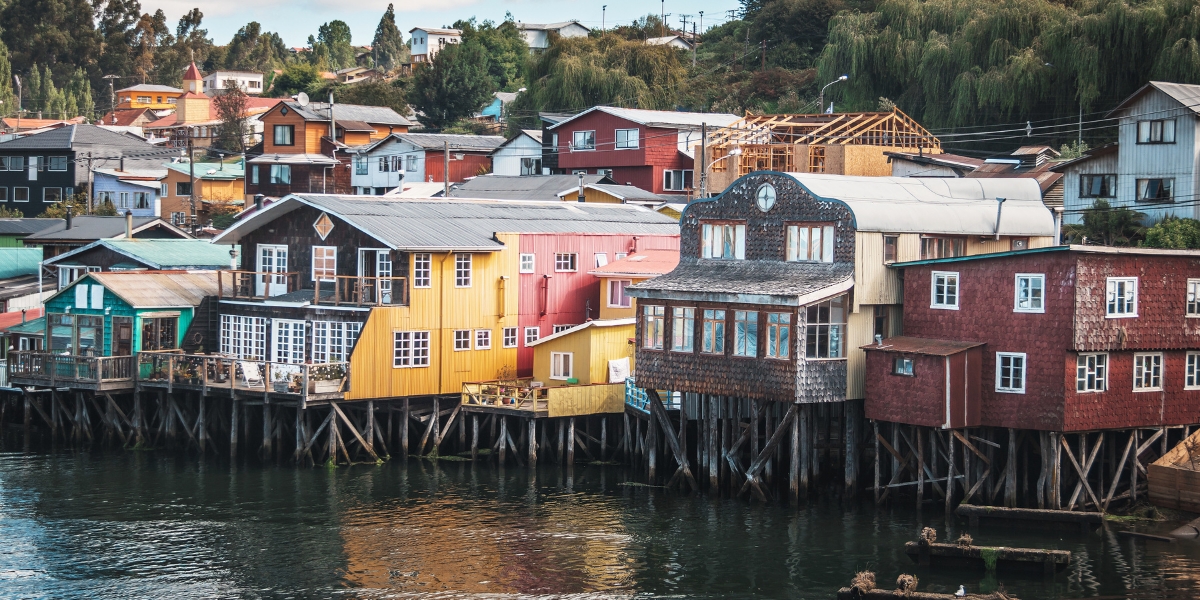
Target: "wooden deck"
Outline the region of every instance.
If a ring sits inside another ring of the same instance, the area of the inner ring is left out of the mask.
[[[532,379],[517,379],[463,383],[462,410],[466,412],[490,413],[529,418],[551,418],[623,413],[625,405],[625,383],[599,384],[548,387],[534,386]]]
[[[98,392],[114,392],[131,390],[135,387],[134,356],[98,357],[27,351],[14,351],[9,354],[7,368],[9,386],[67,387]]]
[[[179,389],[200,392],[206,395],[227,393],[231,396],[281,396],[298,400],[305,404],[342,400],[349,383],[349,363],[299,364],[237,359],[219,355],[192,355],[173,352],[140,352],[138,358],[136,373],[138,389],[151,388],[164,389],[169,392]]]

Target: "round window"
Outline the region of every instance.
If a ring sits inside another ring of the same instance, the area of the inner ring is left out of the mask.
[[[756,196],[756,202],[759,209],[764,212],[769,211],[774,205],[776,201],[776,191],[773,185],[769,183],[764,183],[757,189]]]

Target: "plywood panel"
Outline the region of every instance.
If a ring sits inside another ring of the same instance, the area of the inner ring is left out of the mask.
[[[560,387],[550,391],[548,402],[548,416],[552,418],[558,417],[579,416],[606,413],[622,413],[624,409],[624,384],[610,384],[608,385],[574,386]]]

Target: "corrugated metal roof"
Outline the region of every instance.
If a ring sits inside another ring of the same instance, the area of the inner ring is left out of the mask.
[[[140,84],[116,90],[118,92],[161,92],[182,94],[184,90],[170,86],[151,84]]]
[[[854,214],[856,230],[864,231],[964,235],[990,235],[996,232],[997,197],[1005,198],[1000,224],[999,233],[1006,236],[1050,236],[1054,234],[1054,217],[1044,204],[1037,180],[1025,178],[925,178],[848,176],[824,174],[788,173],[803,187],[818,198],[839,201],[847,205]]]
[[[452,184],[448,198],[465,198],[513,200],[561,201],[560,193],[565,189],[578,189],[579,175],[554,175],[508,176],[490,174],[472,178],[459,184]],[[612,180],[603,175],[583,175],[585,185]]]
[[[981,342],[976,342],[919,338],[915,337],[899,336],[885,339],[880,345],[872,344],[860,347],[865,350],[871,350],[900,353],[918,354],[936,356],[947,356],[959,353],[969,349],[985,345]]]
[[[71,260],[75,256],[98,247],[106,247],[143,265],[152,269],[190,269],[207,270],[228,268],[230,262],[229,247],[215,245],[206,240],[184,239],[103,239],[45,261],[45,265],[52,265]]]
[[[614,261],[604,266],[591,271],[590,274],[602,277],[618,277],[623,276],[646,277],[653,277],[671,272],[679,264],[680,254],[678,250],[644,250]]]
[[[597,106],[553,124],[549,129],[557,128],[594,111],[601,111],[642,125],[669,128],[699,129],[702,124],[717,127],[728,126],[741,118],[727,113],[706,113],[667,111],[623,108],[602,106]]]
[[[56,296],[66,293],[74,294],[72,287],[90,279],[103,286],[134,308],[196,307],[207,296],[216,296],[218,292],[217,275],[215,271],[185,272],[181,271],[163,272],[129,271],[131,272],[110,272],[90,273],[59,292]]]
[[[59,219],[59,224],[27,237],[28,242],[44,242],[52,240],[96,240],[109,238],[122,237],[125,232],[125,216],[103,216],[85,215],[72,217],[72,229],[65,229],[65,220]],[[133,227],[135,231],[146,226],[160,224],[167,228],[181,233],[180,237],[187,237],[185,233],[157,217],[142,217],[134,216],[133,221]]]
[[[504,246],[493,237],[497,233],[551,233],[678,234],[678,225],[668,217],[638,206],[618,204],[582,204],[557,201],[544,203],[479,200],[409,199],[405,198],[299,194],[289,196],[238,222],[215,239],[215,243],[235,243],[245,234],[305,204],[337,216],[390,247],[399,250],[455,250],[496,251]]]
[[[37,318],[31,319],[22,324],[12,325],[5,330],[11,334],[18,334],[27,335],[44,333],[45,329],[45,317],[43,316]]]
[[[194,163],[194,175],[197,179],[210,180],[233,180],[243,178],[245,174],[243,165],[240,161],[236,163]],[[185,174],[189,174],[190,163],[182,162],[178,163],[165,163],[166,168]]]
[[[76,124],[14,139],[0,143],[0,151],[15,150],[69,150],[79,146],[100,146],[108,148],[119,153],[137,152],[141,155],[149,155],[178,156],[178,150],[165,149],[134,138],[93,125],[83,124]]]
[[[0,332],[5,331],[14,326],[23,324],[22,318],[25,324],[30,320],[36,319],[42,316],[43,308],[33,308],[25,311],[12,311],[5,313],[0,313]]]
[[[1125,108],[1136,99],[1152,88],[1161,91],[1177,101],[1189,110],[1195,113],[1200,113],[1200,85],[1157,81],[1150,81],[1134,92],[1106,114],[1106,118],[1111,116]]]
[[[1183,250],[1136,247],[1122,247],[1079,245],[1061,245],[1047,247],[982,254],[948,258],[932,259],[893,263],[888,266],[895,268],[902,268],[914,266],[931,265],[1020,256],[1052,252],[1061,252],[1065,251],[1095,254],[1152,256],[1179,256],[1200,258],[1200,250]]]
[[[503,136],[463,135],[455,134],[431,134],[409,133],[396,133],[395,136],[419,147],[429,150],[442,150],[447,142],[451,151],[491,151],[498,147],[506,141]]]
[[[598,328],[628,326],[636,325],[636,318],[625,318],[623,319],[592,320],[565,330],[560,331],[549,336],[533,341],[527,341],[526,346],[531,347],[557,339],[578,333],[586,330],[590,328]]]
[[[57,226],[63,226],[65,222],[63,219],[31,218],[17,218],[9,219],[0,219],[0,235],[14,235],[18,236],[32,234]]]
[[[675,269],[669,273],[626,288],[629,296],[640,298],[668,298],[684,300],[802,306],[849,290],[853,284],[853,265],[849,263],[821,263],[735,260],[714,260],[689,258],[683,259]]]

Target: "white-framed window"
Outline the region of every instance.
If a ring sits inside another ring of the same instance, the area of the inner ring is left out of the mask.
[[[13,187],[13,202],[29,202],[29,187]]]
[[[608,264],[607,253],[594,253],[594,268],[600,268],[605,266]]]
[[[502,332],[502,342],[504,348],[516,348],[518,345],[518,327],[505,327]]]
[[[639,147],[639,129],[615,129],[615,145],[616,149],[635,149]]]
[[[788,225],[786,231],[786,252],[785,257],[787,261],[811,261],[833,263],[836,237],[834,225],[816,225]]]
[[[360,154],[354,156],[355,175],[369,175],[369,165],[367,156]]]
[[[455,286],[459,288],[466,288],[471,287],[472,279],[472,255],[468,253],[455,253]]]
[[[663,350],[664,334],[665,306],[645,305],[643,308],[644,321],[643,326],[643,340],[642,347],[647,349],[658,350]]]
[[[454,351],[465,351],[471,349],[471,330],[454,330]]]
[[[913,359],[905,357],[895,357],[893,363],[892,374],[900,376],[915,377]]]
[[[1137,392],[1144,391],[1159,391],[1163,389],[1162,385],[1163,353],[1136,353],[1134,357],[1133,391]]]
[[[431,254],[427,253],[416,253],[412,255],[413,257],[413,284],[414,288],[427,288],[431,287]]]
[[[572,135],[572,151],[591,150],[595,150],[595,130],[589,130],[587,131],[575,131]]]
[[[8,187],[0,187],[0,202],[6,202],[9,200],[8,195]]]
[[[430,331],[395,331],[394,336],[394,368],[427,367],[430,363]]]
[[[689,307],[672,307],[672,351],[681,352],[694,352],[694,340],[695,308]]]
[[[361,324],[356,322],[320,321],[312,321],[312,361],[316,364],[349,361],[356,340],[361,329]]]
[[[1114,174],[1080,174],[1080,198],[1111,198],[1116,196],[1116,188],[1117,176]]]
[[[519,273],[534,273],[535,269],[535,254],[529,253],[521,253],[519,259]]]
[[[1200,279],[1189,278],[1187,282],[1186,291],[1186,317],[1200,317]]]
[[[220,351],[223,355],[245,360],[266,360],[266,318],[222,314],[221,319],[220,342]]]
[[[608,297],[607,306],[611,308],[627,308],[631,307],[631,298],[624,293],[627,286],[631,285],[631,280],[610,279],[608,283]]]
[[[668,169],[663,171],[663,189],[667,191],[683,191],[692,188],[693,170],[672,170]]]
[[[1200,389],[1200,352],[1187,352],[1186,357],[1185,389]]]
[[[150,192],[134,192],[133,196],[134,202],[134,208],[141,209],[147,209],[151,208],[150,203]]]
[[[1108,277],[1106,283],[1106,318],[1124,318],[1137,316],[1137,298],[1138,278],[1134,277]]]
[[[56,187],[47,187],[43,189],[43,202],[50,203],[56,203],[62,201],[62,188]]]
[[[840,359],[846,357],[846,345],[849,304],[847,295],[842,295],[832,299],[805,307],[806,338],[805,357],[809,359]]]
[[[186,225],[188,221],[188,215],[186,212],[178,211],[171,213],[171,223],[175,225]]]
[[[551,370],[550,379],[557,380],[566,380],[573,377],[573,353],[567,352],[551,352]]]
[[[552,326],[552,333],[556,334],[557,333],[571,329],[577,325],[573,324],[557,324]]]
[[[535,326],[524,328],[524,342],[527,347],[531,344],[537,341],[540,337],[540,328]]]
[[[1045,313],[1045,308],[1045,274],[1034,274],[1018,273],[1015,277],[1015,289],[1014,312],[1035,313]]]
[[[1138,121],[1137,140],[1137,144],[1175,143],[1175,119],[1161,119],[1159,120],[1146,120]]]
[[[414,172],[418,170],[418,160],[417,156],[413,155],[408,155],[406,162],[406,171],[410,172]]]
[[[270,164],[269,184],[291,184],[291,166],[288,165]]]
[[[959,306],[959,273],[951,272],[933,271],[931,275],[931,308],[957,310]]]
[[[160,183],[159,194],[160,197],[165,197],[169,196],[169,183]],[[258,183],[257,176],[257,165],[252,169],[253,179],[252,183],[256,184]]]
[[[578,263],[578,255],[575,253],[555,253],[555,272],[573,272],[577,271]]]
[[[327,282],[334,281],[336,276],[337,248],[330,246],[312,246],[312,281]]]
[[[477,329],[475,332],[475,350],[487,350],[491,348],[491,330],[487,329]]]
[[[302,320],[272,319],[273,338],[272,361],[295,364],[304,364],[305,354],[306,323]]]
[[[996,352],[996,382],[995,391],[1005,393],[1025,393],[1026,369],[1026,353],[1016,353]]]
[[[614,260],[618,261],[623,259],[627,257],[629,253],[621,252],[617,252],[614,256]]]
[[[1089,353],[1077,355],[1077,392],[1102,392],[1107,390],[1107,365],[1108,353]]]
[[[745,258],[745,247],[746,225],[742,223],[703,223],[701,228],[702,232],[702,257],[708,259],[734,259],[741,260]]]

